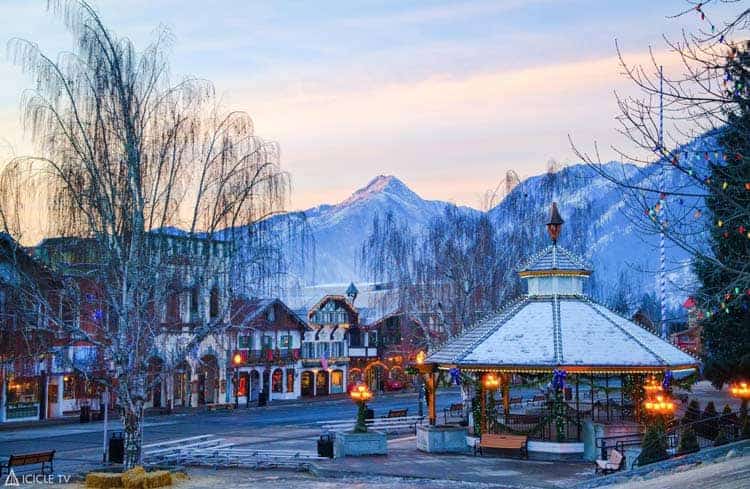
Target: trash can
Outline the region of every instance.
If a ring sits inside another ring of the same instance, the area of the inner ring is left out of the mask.
[[[263,391],[259,393],[258,398],[258,407],[262,407],[267,405],[267,392]]]
[[[373,409],[369,408],[367,408],[365,412],[365,419],[368,420],[373,420],[375,416],[374,411]]]
[[[111,433],[109,441],[108,454],[108,459],[110,463],[115,463],[122,464],[124,461],[124,437],[122,431],[117,431]]]
[[[318,455],[322,457],[333,458],[333,436],[329,434],[324,434],[326,435],[321,435],[317,443],[317,449]]]
[[[80,408],[80,423],[87,423],[91,421],[91,409],[89,405],[82,405]]]

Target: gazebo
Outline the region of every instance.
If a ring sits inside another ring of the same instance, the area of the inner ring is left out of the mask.
[[[665,388],[673,373],[697,369],[696,359],[626,318],[597,303],[583,293],[584,282],[593,272],[582,259],[556,243],[564,223],[554,202],[547,228],[552,243],[531,258],[519,269],[519,276],[527,282],[528,292],[496,313],[489,315],[463,334],[448,341],[425,359],[421,370],[428,373],[428,385],[435,387],[437,373],[442,370],[457,374],[473,374],[480,399],[481,432],[502,431],[529,434],[530,439],[580,442],[583,421],[624,422],[637,420],[645,394],[643,388],[646,379],[659,384],[666,377]],[[541,383],[553,380],[545,395],[541,390],[531,398],[511,397],[511,380],[518,375],[535,378]],[[435,388],[429,388],[430,422],[435,425]],[[496,401],[502,408],[502,414],[493,410]],[[502,391],[502,399],[495,399],[494,390]],[[612,391],[620,394],[611,398]]]

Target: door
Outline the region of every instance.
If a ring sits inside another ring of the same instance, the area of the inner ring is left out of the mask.
[[[305,371],[301,373],[300,381],[301,385],[301,396],[313,396],[314,392],[313,387],[314,383],[313,372]]]
[[[257,401],[259,396],[260,388],[260,378],[259,373],[255,370],[253,370],[250,375],[250,383],[251,387],[250,392],[250,401]]]

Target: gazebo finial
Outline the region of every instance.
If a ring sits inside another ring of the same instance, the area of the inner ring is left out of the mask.
[[[553,202],[551,206],[550,216],[549,221],[546,225],[547,226],[547,230],[554,245],[559,237],[564,220],[562,218],[559,213],[556,202]]]

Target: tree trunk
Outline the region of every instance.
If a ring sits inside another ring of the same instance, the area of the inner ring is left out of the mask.
[[[125,452],[124,467],[126,470],[141,464],[142,458],[142,434],[143,412],[143,405],[142,401],[138,401],[133,408],[127,405],[124,409],[124,446]]]

